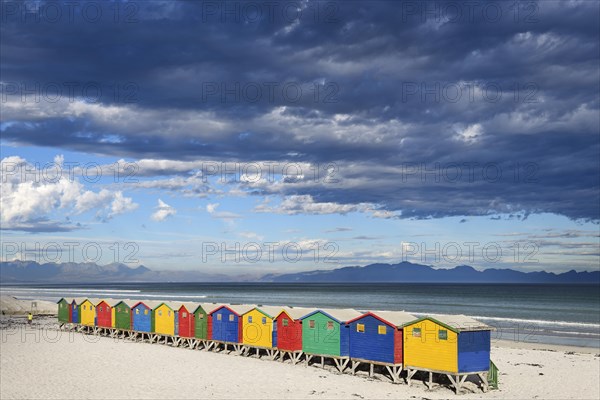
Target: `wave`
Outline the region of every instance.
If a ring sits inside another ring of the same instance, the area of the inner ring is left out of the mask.
[[[500,317],[478,316],[467,316],[470,318],[483,321],[509,322],[522,324],[524,325],[528,324],[531,325],[536,324],[536,325],[559,326],[572,327],[589,328],[600,329],[600,324],[594,323],[585,323],[564,321],[548,320],[527,319],[513,318]],[[430,315],[434,317],[441,314],[421,313],[411,313],[418,316]]]
[[[139,295],[135,295],[135,297],[144,298],[168,298],[172,299],[185,298],[196,298],[200,299],[209,297],[208,296],[204,295],[155,295],[145,294],[141,294]]]
[[[130,290],[108,289],[103,290],[99,289],[87,289],[83,288],[79,289],[75,288],[71,289],[57,289],[35,288],[8,288],[0,288],[0,292],[4,291],[7,292],[43,292],[76,293],[80,293],[84,292],[91,293],[103,293],[107,292],[114,293],[141,293],[141,290]]]

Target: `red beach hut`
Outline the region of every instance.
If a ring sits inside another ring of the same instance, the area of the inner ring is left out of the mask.
[[[112,307],[105,300],[101,300],[96,306],[96,326],[110,328],[112,327]]]
[[[198,305],[190,303],[182,303],[177,312],[178,318],[178,336],[191,338],[195,336],[195,325],[194,312]]]

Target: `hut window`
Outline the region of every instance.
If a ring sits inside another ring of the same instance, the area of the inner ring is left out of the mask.
[[[222,317],[221,314],[217,314],[217,320],[220,321],[221,321]]]
[[[378,328],[378,334],[383,335],[385,335],[387,330],[385,325],[379,325]]]
[[[86,306],[84,304],[83,309],[86,310]]]
[[[262,324],[265,325],[266,323],[266,317],[262,317]]]
[[[183,318],[187,318],[187,313],[185,312],[183,312],[182,315]]]
[[[327,330],[333,330],[334,328],[334,326],[333,321],[327,321]]]
[[[419,328],[413,328],[412,331],[412,336],[415,337],[421,337],[421,329]]]
[[[139,314],[139,309],[136,309],[136,314]]]
[[[285,317],[282,321],[282,325],[285,327],[289,326],[288,325],[288,319],[285,319]]]
[[[315,327],[315,320],[309,320],[309,328],[314,329]]]
[[[103,307],[100,307],[100,312],[104,311],[103,310]]]
[[[359,332],[364,333],[365,331],[365,329],[364,324],[357,324],[356,327],[356,331]]]
[[[204,318],[204,314],[200,313],[198,316],[198,319],[203,319]]]
[[[144,311],[144,315],[148,315],[148,309],[145,309]]]
[[[168,316],[171,316],[171,311],[168,311]]]
[[[252,323],[252,316],[248,316],[248,323]]]
[[[125,308],[124,311],[127,315],[128,313],[128,309]]]
[[[232,322],[234,321],[234,316],[235,315],[231,314],[229,316],[229,321]]]
[[[447,340],[447,330],[438,330],[438,339],[441,340]]]
[[[159,316],[162,316],[162,310],[159,310],[158,313]]]

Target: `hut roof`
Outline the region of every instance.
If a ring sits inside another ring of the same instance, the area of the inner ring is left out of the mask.
[[[304,319],[316,313],[320,312],[326,315],[335,320],[339,323],[343,323],[350,320],[354,319],[362,314],[356,310],[352,309],[317,309],[310,313],[300,318],[300,319]]]
[[[198,310],[197,309],[201,307],[207,314],[212,312],[214,310],[221,307],[224,304],[220,303],[199,303],[193,311],[194,313]]]
[[[265,314],[271,318],[274,318],[282,311],[283,307],[279,306],[272,306],[267,305],[263,306],[258,306],[254,308]]]
[[[224,307],[235,313],[240,316],[251,310],[256,307],[258,306],[254,305],[241,305],[237,304],[235,305],[227,304],[223,304],[210,311],[210,313],[212,313]]]
[[[132,309],[137,307],[139,304],[143,304],[150,308],[150,309],[154,309],[161,305],[162,303],[163,302],[155,301],[139,300],[132,306],[131,307]]]
[[[494,328],[472,318],[464,315],[445,315],[439,314],[432,316],[426,316],[405,324],[404,326],[413,324],[427,319],[437,323],[457,333],[465,331],[471,331],[494,330]]]
[[[137,300],[125,299],[115,299],[116,303],[112,305],[114,307],[120,304],[121,303],[125,304],[127,307],[131,308],[131,305],[137,303]]]
[[[275,317],[277,319],[282,312],[286,312],[286,314],[294,320],[298,320],[315,310],[313,309],[301,307],[295,307],[283,306],[285,307],[281,307],[279,312]]]
[[[398,327],[404,326],[405,325],[416,320],[418,318],[410,314],[403,311],[374,311],[372,312],[368,312],[361,315],[360,316],[349,321],[347,321],[348,323],[353,322],[362,318],[368,315],[370,315],[380,320],[385,323]]]
[[[192,313],[198,308],[198,304],[197,303],[187,302],[173,302],[175,303],[170,303],[174,305],[173,308],[175,310],[179,310],[184,305],[188,312]]]

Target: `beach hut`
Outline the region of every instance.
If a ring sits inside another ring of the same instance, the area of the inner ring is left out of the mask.
[[[75,298],[71,300],[70,305],[70,310],[69,318],[70,318],[69,322],[73,323],[80,324],[80,303],[85,299],[79,299]]]
[[[237,344],[242,342],[242,332],[243,332],[241,315],[257,306],[253,305],[223,305],[210,312],[212,324],[211,339],[216,342],[229,343]]]
[[[189,303],[181,303],[181,304],[177,311],[177,326],[178,324],[177,335],[183,337],[190,338],[195,337],[195,322],[194,313],[198,306],[197,304]]]
[[[132,315],[131,314],[131,309],[125,300],[121,300],[113,306],[114,316],[114,327],[118,329],[125,330],[130,330],[131,328]]]
[[[401,311],[378,311],[376,312],[368,312],[354,319],[347,322],[349,329],[349,353],[352,363],[351,369],[353,374],[361,363],[369,364],[369,376],[373,376],[374,365],[384,365],[395,383],[399,381],[403,362],[403,331],[402,326],[417,319],[414,315]]]
[[[418,371],[424,371],[430,374],[428,384],[431,388],[433,373],[447,375],[458,394],[468,375],[476,375],[481,379],[484,392],[488,387],[488,373],[490,366],[490,354],[491,332],[492,328],[472,318],[462,315],[436,315],[435,317],[427,316],[404,325],[404,367],[407,371],[407,378],[409,385],[411,377]]]
[[[349,330],[345,323],[361,315],[358,311],[351,309],[319,309],[301,317],[302,325],[302,349],[306,356],[306,363],[308,364],[313,356],[317,356],[321,357],[321,364],[324,365],[324,358],[332,358],[340,371],[343,371],[347,365],[349,360]]]
[[[79,312],[80,324],[88,326],[94,326],[96,322],[96,308],[93,302],[89,299],[84,299],[79,305]]]
[[[105,300],[101,300],[101,301],[97,303],[95,307],[96,309],[96,326],[100,327],[109,328],[113,327],[113,309],[109,303]]]
[[[194,336],[199,339],[205,339],[203,340],[211,339],[211,328],[212,328],[210,312],[218,308],[220,305],[213,303],[200,303],[193,312],[193,315],[195,323],[194,330]]]
[[[160,303],[155,302],[151,301],[140,301],[134,305],[131,309],[132,319],[132,326],[134,331],[143,332],[149,333],[154,331],[154,319],[152,311],[154,307],[158,306]]]
[[[62,323],[66,323],[70,322],[70,317],[69,319],[70,311],[70,305],[68,301],[64,298],[62,298],[57,302],[58,308],[58,321]]]
[[[155,324],[153,332],[159,334],[172,336],[176,335],[176,312],[170,306],[165,303],[161,303],[160,305],[153,309],[153,313]]]
[[[302,354],[302,324],[300,318],[310,313],[312,310],[307,308],[293,307],[283,307],[275,317],[276,325],[276,341],[274,343],[280,354],[280,360],[284,361],[286,355],[288,355],[294,364],[299,361]]]
[[[260,306],[252,309],[243,314],[242,323],[242,343],[247,346],[251,347],[271,349],[276,346],[276,326],[274,323],[275,316],[281,311],[282,307],[266,306]]]

